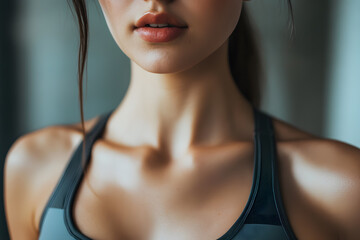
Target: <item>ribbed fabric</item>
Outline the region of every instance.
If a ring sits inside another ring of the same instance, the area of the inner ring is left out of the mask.
[[[282,202],[278,178],[276,144],[272,120],[269,116],[257,108],[253,107],[254,118],[255,122],[254,137],[254,168],[252,188],[246,205],[240,216],[224,235],[216,240],[297,240],[291,227],[285,212]],[[72,218],[72,208],[75,194],[83,177],[83,171],[81,166],[82,148],[83,142],[81,142],[72,156],[59,181],[48,201],[40,220],[40,233],[39,240],[91,240],[76,228]],[[102,136],[107,121],[114,110],[102,115],[99,120],[87,135],[85,139],[86,143],[85,149],[86,167],[91,157],[91,148],[95,141]]]

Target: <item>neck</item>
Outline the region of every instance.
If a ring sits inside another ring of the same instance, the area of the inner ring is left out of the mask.
[[[227,56],[227,42],[206,59],[190,69],[175,73],[156,74],[144,70],[135,63],[131,61],[131,79],[129,88],[124,98],[113,114],[108,137],[113,141],[132,146],[148,145],[161,151],[169,152],[173,156],[179,156],[196,145],[217,145],[232,141],[247,140],[252,140],[253,122],[251,105],[241,94],[235,84],[230,72]]]

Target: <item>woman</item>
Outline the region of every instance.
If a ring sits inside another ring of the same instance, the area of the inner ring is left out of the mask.
[[[121,239],[125,240],[200,239],[238,240],[243,239],[360,239],[360,150],[342,142],[318,137],[294,127],[259,110],[258,103],[256,54],[249,35],[243,0],[137,0],[98,0],[114,40],[131,61],[131,83],[125,97],[116,109],[84,122],[82,104],[82,77],[86,57],[87,25],[85,0],[73,0],[80,26],[81,45],[80,49],[79,71],[81,109],[81,123],[70,126],[51,126],[21,137],[13,144],[6,158],[5,173],[5,202],[8,225],[12,239]]]

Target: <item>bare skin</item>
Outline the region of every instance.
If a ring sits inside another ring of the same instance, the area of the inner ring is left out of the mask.
[[[227,62],[227,37],[235,26],[241,11],[241,1],[233,0],[186,0],[170,1],[173,6],[163,1],[101,0],[101,5],[112,33],[117,43],[131,59],[131,82],[128,92],[107,123],[103,137],[93,145],[89,169],[77,192],[74,206],[73,219],[81,232],[93,239],[155,240],[164,239],[215,239],[223,235],[241,214],[249,197],[253,174],[253,132],[254,126],[252,110],[248,101],[238,91],[231,76]],[[344,143],[315,136],[274,118],[278,153],[280,185],[287,215],[298,239],[305,240],[357,239],[360,234],[360,149]],[[46,203],[71,155],[81,140],[81,127],[77,124],[70,126],[51,126],[26,135],[17,140],[8,153],[5,168],[5,203],[7,218],[12,239],[38,239],[40,218]],[[174,44],[160,45],[146,44],[132,34],[129,27],[138,9],[148,10],[149,6],[156,11],[168,10],[188,17],[189,32],[181,39],[177,39]],[[91,119],[86,124],[87,131],[94,125],[97,119]],[[212,19],[219,14],[230,17]]]
[[[77,193],[74,210],[74,220],[81,232],[94,239],[174,239],[174,232],[179,231],[178,239],[216,239],[225,233],[240,215],[248,199],[252,182],[253,160],[253,145],[251,141],[240,141],[212,147],[201,147],[195,148],[185,156],[176,160],[161,157],[156,149],[145,147],[132,147],[116,144],[108,140],[105,135],[94,144],[89,170]],[[280,183],[285,208],[291,225],[298,239],[356,239],[357,230],[359,189],[360,150],[338,141],[318,138],[273,117],[276,134],[280,175]],[[9,153],[6,164],[6,210],[12,239],[37,239],[40,219],[43,209],[71,154],[81,140],[81,130],[79,124],[70,126],[53,126],[34,132],[19,139]],[[97,119],[95,118],[86,122],[86,129],[90,129]],[[130,170],[132,175],[131,180],[126,179]]]

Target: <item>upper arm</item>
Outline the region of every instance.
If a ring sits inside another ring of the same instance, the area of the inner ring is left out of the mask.
[[[4,190],[5,210],[8,227],[11,239],[37,239],[38,236],[33,224],[33,212],[32,203],[29,198],[31,189],[31,177],[33,170],[30,157],[30,153],[28,158],[26,153],[29,149],[29,136],[24,135],[15,141],[8,152],[5,160],[4,173]]]
[[[340,176],[340,181],[344,182],[343,189],[338,199],[336,206],[333,206],[337,211],[336,219],[339,225],[339,231],[340,239],[347,239],[352,240],[359,239],[360,235],[360,149],[350,145],[343,143],[338,143],[336,147],[337,156],[340,162],[344,163],[344,175]]]
[[[331,234],[336,233],[335,239],[347,239],[352,240],[359,239],[360,233],[360,149],[340,141],[331,139],[312,139],[308,140],[302,140],[285,143],[283,144],[284,156],[291,160],[291,173],[296,185],[289,185],[292,192],[299,190],[295,196],[300,196],[304,201],[305,206],[318,209],[317,213],[312,212],[313,215],[319,214],[319,217]]]

